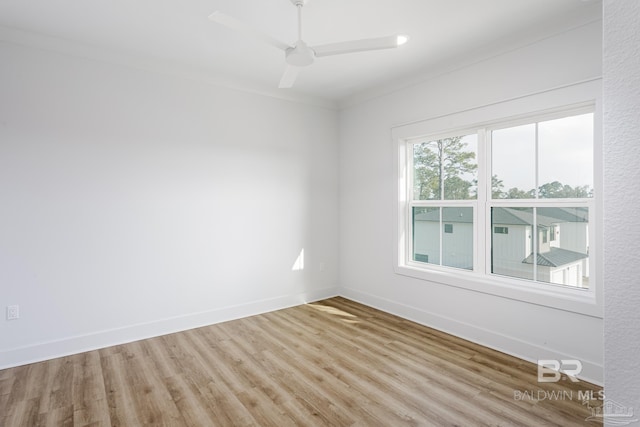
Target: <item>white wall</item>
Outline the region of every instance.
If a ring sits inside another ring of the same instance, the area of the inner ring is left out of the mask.
[[[20,304],[20,320],[0,322],[0,368],[279,308],[337,293],[337,113],[333,110],[236,91],[176,77],[2,42],[0,51],[0,307]],[[303,272],[291,270],[302,249],[305,256]]]
[[[555,358],[580,359],[584,365],[583,377],[598,382],[602,382],[603,344],[603,323],[601,318],[528,303],[394,274],[393,266],[395,193],[394,164],[395,158],[391,130],[395,125],[436,117],[601,77],[601,21],[597,20],[591,23],[475,64],[427,80],[388,95],[342,109],[340,119],[340,280],[343,295],[530,360]]]
[[[604,157],[605,207],[604,211],[605,233],[605,355],[605,393],[607,398],[634,411],[634,419],[640,419],[640,371],[638,367],[640,348],[640,282],[637,267],[640,263],[640,225],[637,220],[640,207],[638,184],[640,180],[640,119],[640,3],[636,0],[605,0],[603,21],[604,31],[603,79],[604,83]],[[608,425],[618,425],[612,422]]]

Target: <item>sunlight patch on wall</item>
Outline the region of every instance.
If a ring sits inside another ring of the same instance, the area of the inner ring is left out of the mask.
[[[304,248],[303,248],[295,261],[292,267],[292,271],[300,271],[304,270]]]

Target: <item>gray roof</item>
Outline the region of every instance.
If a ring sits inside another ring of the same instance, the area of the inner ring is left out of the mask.
[[[576,207],[572,208],[564,207],[538,207],[538,216],[543,216],[555,219],[555,222],[588,222],[588,207]]]
[[[587,254],[572,251],[553,247],[549,252],[537,254],[537,265],[551,267],[557,267],[575,262],[587,258]],[[533,254],[531,254],[521,262],[528,264],[532,264]]]
[[[537,210],[537,220],[538,226],[545,227],[549,227],[554,224],[565,222],[588,222],[588,209],[580,207],[572,208],[546,207],[539,207]],[[492,220],[493,224],[519,225],[530,225],[533,221],[533,212],[531,208],[492,208]]]
[[[537,217],[538,226],[543,227],[549,227],[554,224],[565,222],[588,222],[588,209],[583,207],[571,208],[549,207],[539,207]],[[493,224],[515,225],[530,225],[533,221],[533,212],[531,208],[525,208],[497,207],[492,209],[492,220]],[[450,223],[471,223],[473,220],[470,208],[456,207],[448,207],[443,209],[443,216],[442,221]],[[415,221],[428,221],[439,222],[439,213],[438,208],[427,212],[415,214]]]
[[[533,220],[533,213],[531,208],[522,208],[524,209],[516,208],[501,208],[497,207],[492,209],[492,223],[495,224],[518,225],[530,225]],[[541,218],[538,218],[539,223]]]
[[[442,221],[448,223],[473,223],[472,208],[466,207],[445,207],[443,210],[443,216]],[[427,212],[416,214],[414,219],[417,221],[426,221],[439,222],[439,209],[435,209]]]

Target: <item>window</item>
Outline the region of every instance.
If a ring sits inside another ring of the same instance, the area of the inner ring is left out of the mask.
[[[408,198],[402,211],[409,217],[399,234],[409,236],[403,261],[408,267],[436,272],[460,273],[503,280],[521,287],[530,284],[562,285],[572,289],[588,289],[590,285],[590,221],[594,208],[594,106],[588,106],[477,126],[472,130],[455,131],[430,137],[404,139],[404,181]]]
[[[412,198],[411,207],[412,260],[419,261],[418,256],[426,256],[424,263],[466,270],[473,270],[474,262],[474,211],[477,205],[477,134],[460,133],[432,139],[417,139],[408,146],[411,151],[410,157]]]
[[[491,226],[512,227],[509,237],[491,238],[491,273],[522,279],[584,288],[588,287],[589,281],[588,239],[590,199],[593,199],[593,142],[594,116],[592,112],[568,112],[564,115],[546,120],[538,120],[514,126],[497,126],[487,130],[488,141],[490,153],[489,162],[491,173]],[[513,202],[526,200],[525,206]],[[561,229],[563,239],[556,239]]]
[[[394,187],[394,273],[423,280],[425,287],[435,283],[598,317],[603,315],[602,263],[602,183],[602,80],[598,78],[536,93],[393,126],[391,132],[395,148]],[[452,234],[445,231],[445,224],[452,224]],[[463,167],[455,167],[456,156]]]

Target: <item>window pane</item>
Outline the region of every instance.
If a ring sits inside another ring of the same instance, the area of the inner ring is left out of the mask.
[[[445,155],[444,162],[444,200],[456,200],[477,199],[477,134],[459,137],[449,138],[442,140]]]
[[[473,207],[413,207],[413,249],[412,260],[420,262],[471,270],[473,269]]]
[[[518,199],[535,197],[535,139],[536,133],[534,124],[501,129],[493,131],[491,136],[492,194],[492,199]]]
[[[539,123],[538,137],[539,163],[539,198],[580,198],[593,196],[593,113],[563,118]]]
[[[588,231],[589,219],[588,208],[584,207],[561,208],[557,207],[539,207],[537,211],[537,222],[539,226],[538,234],[543,236],[538,242],[537,269],[537,281],[587,288],[589,284],[589,265],[588,254],[589,250]],[[544,237],[548,237],[545,242]]]
[[[492,273],[518,278],[577,287],[588,288],[589,284],[588,237],[588,207],[574,207],[570,208],[560,207],[518,208],[514,207],[500,208],[491,209],[492,247]],[[536,224],[534,228],[534,212],[536,216]]]
[[[526,259],[532,255],[533,245],[533,208],[518,208],[514,207],[502,208],[493,207],[491,212],[492,247],[491,254],[491,273],[525,279],[534,280],[534,270],[532,262],[527,263]]]
[[[414,183],[413,194],[414,200],[464,200],[477,198],[477,134],[458,136],[413,144]]]
[[[443,261],[441,265],[471,270],[473,269],[473,208],[469,207],[444,207],[442,210],[442,220],[444,223],[444,233],[442,239],[442,251]]]
[[[440,264],[440,207],[413,207],[413,260],[426,263],[436,264]]]

